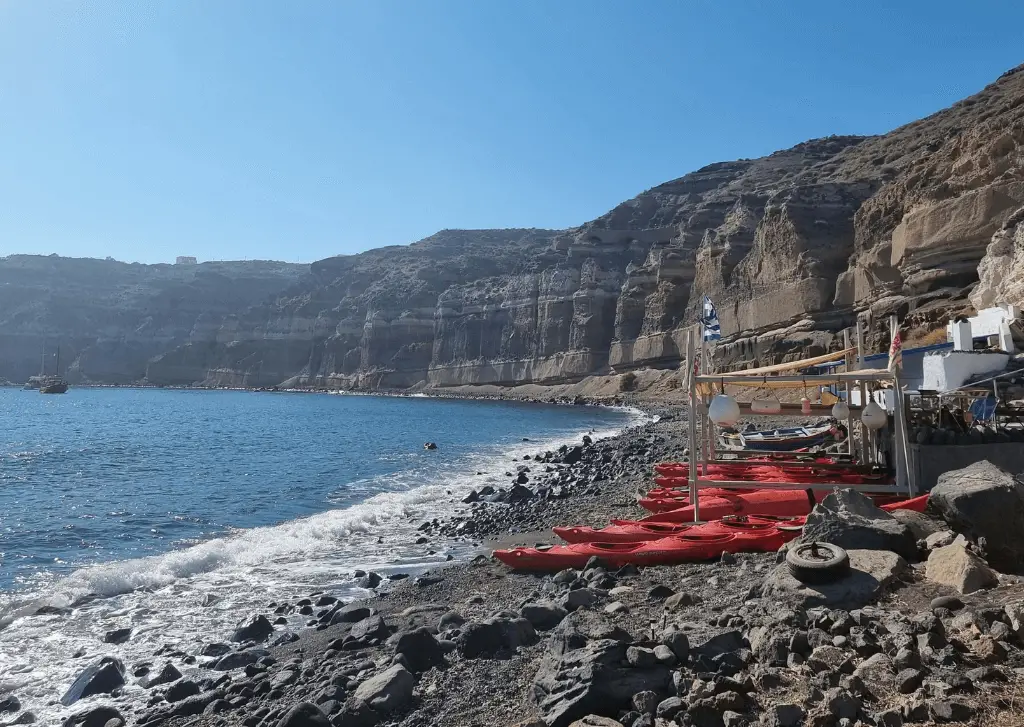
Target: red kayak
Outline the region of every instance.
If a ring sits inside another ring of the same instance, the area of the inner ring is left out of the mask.
[[[582,568],[591,557],[597,556],[610,566],[616,568],[626,564],[645,565],[662,565],[718,558],[722,553],[753,552],[772,552],[799,535],[803,520],[793,521],[793,525],[782,525],[777,521],[758,521],[754,518],[736,518],[692,526],[684,534],[643,542],[591,542],[535,548],[516,548],[508,550],[495,550],[494,556],[514,569],[534,571],[557,571],[567,568]]]
[[[582,568],[591,557],[596,556],[613,568],[629,564],[648,566],[714,559],[724,553],[777,551],[783,544],[797,537],[806,518],[783,519],[752,517],[727,517],[719,521],[690,526],[680,534],[639,542],[583,542],[561,546],[549,546],[538,548],[518,548],[494,551],[494,556],[514,569],[533,571],[558,571],[567,568]],[[883,506],[885,510],[906,509],[923,511],[929,497],[925,495],[914,499],[894,502]]]
[[[701,520],[715,520],[727,515],[738,514],[751,514],[790,517],[807,515],[815,504],[828,494],[829,490],[766,490],[746,492],[742,494],[720,494],[706,498],[702,492],[699,504]],[[671,500],[676,509],[670,509],[669,501],[664,501],[664,510],[638,521],[646,523],[687,523],[693,521],[693,509],[688,497],[679,497]],[[877,504],[884,505],[900,501],[896,496],[868,494]],[[915,505],[904,508],[922,511],[928,497],[924,496],[919,508]],[[613,524],[631,523],[637,521],[613,520]],[[915,503],[923,498],[916,498],[905,502]]]
[[[570,543],[601,542],[641,542],[684,534],[698,526],[688,523],[656,522],[646,519],[641,521],[613,520],[611,525],[601,528],[595,528],[584,526],[566,526],[552,528],[556,535]],[[710,525],[739,517],[746,517],[751,523],[803,523],[803,517],[774,517],[766,515],[757,515],[743,516],[727,515],[720,520],[706,523]],[[902,500],[882,505],[883,510],[907,509],[922,512],[927,503],[928,495],[908,500]],[[701,512],[704,517],[704,497],[702,493],[701,504]]]
[[[734,532],[736,523],[745,523],[744,527],[753,531],[770,529],[778,526],[794,525],[801,528],[805,518],[789,518],[753,515],[731,515],[718,520],[699,525],[685,524],[638,523],[630,525],[613,525],[598,529],[584,526],[566,527],[553,527],[554,533],[567,543],[635,543],[683,535],[699,527],[702,534]]]

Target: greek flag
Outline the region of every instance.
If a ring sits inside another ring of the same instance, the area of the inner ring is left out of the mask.
[[[711,341],[721,339],[721,334],[720,325],[717,312],[710,298],[704,294],[703,299],[701,323],[703,328],[703,341]]]

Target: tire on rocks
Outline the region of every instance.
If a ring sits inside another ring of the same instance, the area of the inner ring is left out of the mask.
[[[827,583],[840,579],[850,572],[849,556],[845,549],[829,543],[811,542],[809,543],[798,543],[791,546],[786,554],[787,567],[794,578],[804,583]]]

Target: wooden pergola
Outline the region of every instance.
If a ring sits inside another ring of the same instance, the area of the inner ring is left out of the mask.
[[[736,480],[724,481],[707,479],[708,465],[731,462],[716,454],[716,427],[707,417],[707,406],[712,396],[730,386],[777,389],[835,386],[844,388],[850,412],[847,418],[847,452],[838,455],[849,462],[842,464],[814,464],[821,470],[848,468],[851,463],[869,464],[873,434],[856,418],[857,425],[861,427],[861,448],[856,452],[853,443],[854,412],[861,412],[872,390],[883,384],[889,384],[895,392],[894,431],[887,434],[893,437],[895,480],[893,484],[870,484],[852,485],[858,491],[914,497],[915,485],[908,457],[909,448],[906,421],[906,401],[901,388],[898,370],[891,372],[886,369],[857,369],[857,363],[864,360],[861,329],[858,324],[856,346],[851,346],[849,332],[844,332],[846,346],[839,352],[793,362],[734,372],[711,373],[707,371],[707,352],[700,324],[686,333],[686,384],[689,396],[689,493],[693,508],[695,522],[699,522],[699,492],[701,487],[720,487],[743,489],[828,489],[852,486],[836,482],[803,483]],[[782,404],[780,412],[765,415],[754,411],[749,404],[740,404],[741,416],[807,416],[799,404]],[[841,362],[845,370],[819,374],[792,373],[828,362]],[[772,452],[730,450],[729,456],[740,459]],[[831,406],[811,405],[811,414],[831,415]],[[861,406],[851,405],[850,392],[859,388]],[[693,371],[699,341],[701,356],[701,372]],[[894,316],[889,324],[894,332],[897,324]]]

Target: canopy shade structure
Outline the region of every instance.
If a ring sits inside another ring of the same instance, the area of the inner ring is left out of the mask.
[[[851,347],[841,351],[801,360],[760,367],[742,371],[726,372],[719,375],[725,378],[762,375],[803,369],[823,363],[844,360],[847,355],[856,353],[856,347]]]

